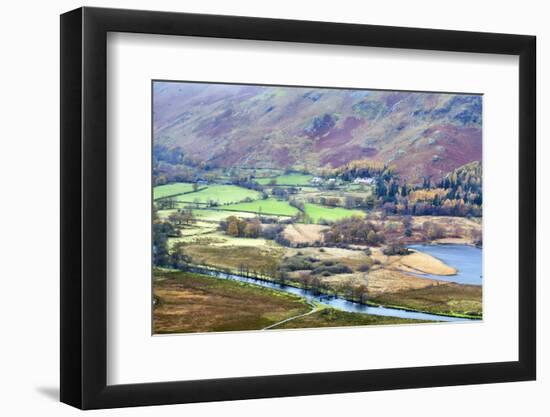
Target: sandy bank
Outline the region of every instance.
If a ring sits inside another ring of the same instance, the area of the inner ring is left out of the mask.
[[[391,264],[392,267],[404,272],[408,272],[424,274],[430,274],[446,276],[453,275],[457,273],[456,269],[450,266],[428,254],[414,251],[414,253],[407,255],[398,257],[398,259]]]

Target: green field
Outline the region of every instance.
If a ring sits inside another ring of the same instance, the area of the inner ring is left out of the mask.
[[[174,196],[179,194],[186,193],[193,191],[193,184],[189,183],[173,183],[171,184],[167,184],[154,187],[153,192],[154,196],[154,200],[171,196]]]
[[[212,200],[218,204],[227,204],[240,202],[248,198],[255,200],[260,198],[262,196],[259,192],[245,188],[233,185],[215,185],[209,185],[204,189],[193,193],[185,194],[176,197],[176,201],[180,202],[191,203],[197,202],[200,203],[207,203]]]
[[[283,175],[271,178],[262,178],[256,179],[256,183],[257,182],[262,185],[268,185],[274,178],[276,182],[276,185],[287,186],[306,186],[310,185],[310,181],[314,176],[307,174],[289,174],[287,175]]]
[[[357,216],[364,217],[365,213],[359,210],[353,210],[337,207],[333,208],[321,205],[309,203],[306,203],[304,206],[305,214],[311,218],[313,222],[317,223],[321,219],[328,221],[337,221],[344,218],[348,217]]]
[[[283,201],[272,198],[267,198],[269,199],[258,200],[250,202],[236,204],[220,207],[224,210],[229,211],[236,211],[260,213],[267,215],[288,216],[292,216],[298,213],[298,209],[290,205],[287,201]]]

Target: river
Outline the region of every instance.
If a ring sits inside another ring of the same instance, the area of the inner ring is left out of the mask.
[[[446,264],[457,269],[457,274],[448,276],[425,274],[413,274],[420,277],[465,284],[482,285],[482,249],[473,246],[461,244],[438,244],[434,245],[426,244],[416,244],[407,246],[407,247],[430,255],[440,260]]]
[[[432,314],[406,310],[393,308],[371,306],[349,301],[339,297],[322,295],[314,295],[312,291],[294,287],[260,279],[247,277],[202,268],[192,268],[193,272],[204,274],[223,279],[229,279],[237,281],[255,284],[263,287],[282,291],[299,296],[311,302],[316,301],[342,311],[365,314],[431,321],[455,322],[458,321],[468,321],[468,319]]]

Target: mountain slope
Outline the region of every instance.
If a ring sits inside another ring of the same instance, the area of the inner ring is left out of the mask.
[[[393,165],[399,175],[411,181],[418,181],[424,176],[432,176],[436,181],[455,168],[473,161],[480,161],[482,152],[482,96],[362,90],[347,90],[165,82],[155,82],[153,88],[153,131],[155,144],[170,147],[182,147],[188,161],[207,162],[213,167],[228,168],[232,166],[313,170],[324,167],[337,167],[356,159],[369,159]]]

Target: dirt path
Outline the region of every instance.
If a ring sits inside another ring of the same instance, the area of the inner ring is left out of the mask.
[[[262,329],[260,330],[266,330],[270,329],[287,322],[295,319],[310,315],[320,310],[321,309],[316,306],[312,305],[312,310],[306,313],[294,316],[281,321],[273,324]]]

